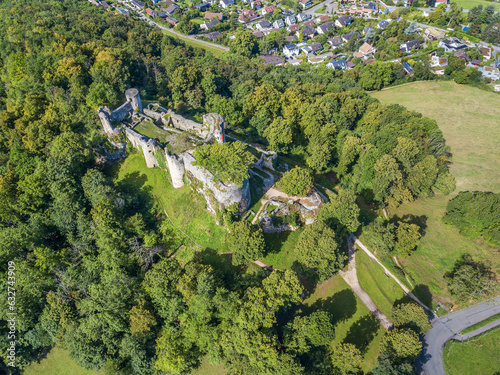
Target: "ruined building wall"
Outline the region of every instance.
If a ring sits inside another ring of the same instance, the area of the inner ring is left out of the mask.
[[[210,172],[203,168],[195,166],[193,164],[195,160],[193,156],[188,152],[185,152],[181,154],[184,161],[185,170],[189,172],[208,189],[212,192],[215,199],[224,206],[228,206],[234,203],[238,204],[242,210],[247,208],[250,202],[250,192],[248,180],[245,180],[242,187],[239,187],[233,184],[225,184],[221,182],[214,182],[213,176]]]
[[[143,152],[144,157],[148,168],[152,168],[159,165],[156,159],[154,154],[157,149],[157,146],[155,141],[146,137],[141,135],[133,130],[129,128],[125,128],[125,130],[127,137],[133,146],[135,148]]]
[[[172,155],[165,149],[165,154],[168,167],[171,177],[172,181],[172,185],[175,189],[184,186],[184,182],[183,178],[185,171],[185,169],[182,157],[178,157],[177,155]]]
[[[104,130],[106,134],[111,135],[115,134],[114,133],[114,129],[111,123],[111,113],[108,107],[104,106],[106,107],[99,107],[97,111],[102,124]]]
[[[125,94],[127,101],[131,103],[131,106],[134,111],[142,112],[143,110],[142,104],[138,90],[134,88],[129,88],[125,93]]]
[[[133,110],[132,106],[130,102],[126,102],[119,107],[111,112],[111,117],[115,119],[120,122],[124,120],[129,113],[133,112]]]

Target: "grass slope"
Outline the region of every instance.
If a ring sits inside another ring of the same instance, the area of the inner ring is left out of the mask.
[[[495,6],[495,10],[499,11],[500,9],[500,5],[499,3],[495,1],[479,0],[455,0],[451,3],[455,3],[464,9],[469,9],[469,10],[476,6],[481,5],[483,6],[483,10],[486,6],[491,5]]]
[[[369,372],[374,366],[379,353],[379,344],[385,331],[379,323],[373,316],[368,309],[359,299],[339,275],[336,275],[326,281],[317,285],[313,292],[304,302],[303,310],[306,312],[311,312],[321,308],[330,312],[334,317],[336,325],[335,328],[335,337],[332,346],[342,342],[347,342],[353,344],[362,351],[364,357],[363,359],[362,368],[364,372]]]
[[[169,174],[159,168],[148,168],[142,155],[134,153],[118,164],[113,172],[115,180],[122,188],[134,191],[140,191],[144,194],[157,196],[159,200],[176,226],[185,232],[199,244],[204,247],[223,252],[223,240],[224,230],[216,224],[214,219],[206,209],[206,201],[201,195],[192,191],[189,185],[176,189],[171,186]]]
[[[87,370],[81,367],[71,358],[66,350],[56,347],[54,347],[40,363],[34,363],[24,370],[23,374],[26,375],[103,375],[105,370],[101,369],[100,371]]]
[[[451,171],[457,179],[457,190],[448,197],[438,196],[426,199],[421,199],[389,211],[391,215],[402,217],[410,214],[424,224],[425,234],[416,253],[402,263],[418,284],[428,287],[434,296],[446,301],[449,297],[442,274],[451,269],[456,259],[462,254],[467,252],[480,259],[491,261],[495,271],[498,272],[500,265],[500,253],[480,239],[468,239],[461,236],[455,228],[443,224],[441,219],[445,211],[448,200],[460,191],[473,190],[500,192],[500,128],[497,123],[500,116],[500,95],[468,86],[460,85],[450,81],[444,82],[421,82],[372,93],[374,97],[386,104],[397,103],[436,120],[451,150],[452,158]]]
[[[498,350],[500,346],[500,328],[495,328],[481,335],[464,342],[458,342],[451,339],[446,345],[444,351],[444,361],[447,375],[468,375],[472,374],[491,375],[500,373],[500,362]]]

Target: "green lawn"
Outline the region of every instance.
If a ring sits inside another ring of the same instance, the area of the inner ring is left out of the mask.
[[[56,347],[54,347],[40,363],[34,363],[24,370],[24,375],[104,375],[104,370],[97,371],[87,370],[81,367],[71,358],[66,350]]]
[[[476,330],[489,324],[499,319],[500,319],[500,313],[499,313],[474,325],[467,328],[460,332],[461,334],[465,334]]]
[[[338,343],[345,342],[351,343],[357,346],[362,352],[364,356],[362,367],[363,371],[367,373],[374,367],[376,360],[379,354],[379,344],[385,331],[379,323],[339,275],[336,275],[326,281],[317,285],[312,294],[303,302],[305,306],[302,308],[306,312],[311,312],[320,308],[329,311],[334,317],[336,323],[334,345]]]
[[[371,93],[384,104],[397,103],[436,120],[451,150],[452,156],[450,168],[457,180],[457,190],[447,197],[437,195],[431,198],[418,200],[395,209],[389,209],[389,214],[401,217],[412,215],[425,224],[425,233],[415,254],[402,263],[418,284],[428,287],[434,296],[444,302],[451,300],[443,278],[443,273],[451,269],[456,259],[466,251],[477,258],[491,261],[494,270],[498,272],[500,268],[500,253],[480,239],[468,239],[461,236],[455,228],[443,224],[441,218],[445,212],[447,201],[460,191],[474,190],[500,192],[500,128],[498,124],[500,116],[500,95],[448,81],[444,82],[420,82]]]
[[[287,231],[279,233],[265,234],[265,237],[267,254],[261,261],[267,265],[280,269],[290,269],[297,258],[294,249],[300,235],[303,229],[301,228],[295,231]]]
[[[191,375],[225,375],[227,372],[223,365],[211,365],[209,362],[207,357],[205,357],[198,368],[191,372]]]
[[[207,45],[196,40],[191,39],[186,37],[171,33],[167,31],[163,31],[169,36],[175,39],[181,40],[185,45],[195,48],[201,48],[211,53],[216,57],[219,58],[228,53],[228,52],[222,49],[208,45]]]
[[[152,123],[144,120],[134,127],[134,131],[135,131],[149,138],[157,139],[162,143],[166,143],[166,138],[170,133],[156,126]]]
[[[360,250],[356,254],[356,262],[358,278],[360,284],[369,295],[381,311],[391,319],[392,313],[392,307],[396,301],[409,301],[400,286],[391,278],[385,275],[383,268],[369,257],[364,251]]]
[[[500,358],[498,349],[500,348],[500,328],[495,328],[466,342],[458,342],[451,339],[445,346],[443,358],[447,375],[468,375],[472,374],[491,375],[500,373]]]
[[[495,6],[495,10],[499,11],[500,9],[500,3],[495,1],[489,2],[491,1],[481,0],[453,0],[452,3],[455,3],[460,6],[464,9],[469,9],[469,10],[476,6],[481,5],[483,6],[483,10],[486,6],[491,5]]]
[[[138,191],[147,196],[154,195],[158,198],[176,226],[183,230],[201,246],[221,252],[225,251],[223,239],[224,230],[216,224],[214,219],[206,209],[206,202],[203,196],[192,191],[191,187],[187,185],[179,189],[174,189],[171,184],[169,174],[159,168],[148,169],[141,154],[133,153],[120,163],[114,173],[114,178],[123,189]]]

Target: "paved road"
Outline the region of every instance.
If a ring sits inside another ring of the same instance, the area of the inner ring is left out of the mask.
[[[328,0],[323,2],[322,2],[304,11],[303,13],[314,15],[314,12],[318,9],[322,8],[322,7],[335,1],[337,0]]]
[[[493,299],[453,313],[435,320],[432,322],[433,328],[424,336],[423,343],[423,349],[416,363],[418,375],[446,375],[443,359],[443,352],[445,344],[451,339],[463,340],[471,337],[475,334],[478,334],[495,325],[495,323],[500,324],[499,320],[469,334],[462,336],[459,332],[490,317],[500,313],[500,296]]]

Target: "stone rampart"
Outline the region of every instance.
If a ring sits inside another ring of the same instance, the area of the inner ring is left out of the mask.
[[[184,182],[183,178],[185,171],[185,169],[182,157],[178,157],[177,155],[172,155],[165,149],[165,155],[167,163],[168,168],[171,176],[172,181],[172,185],[175,189],[184,186]]]
[[[190,172],[197,180],[203,183],[204,187],[208,188],[212,193],[215,199],[221,204],[227,207],[235,203],[239,205],[240,210],[245,210],[248,206],[250,202],[250,192],[248,180],[245,180],[242,187],[239,187],[233,184],[225,184],[221,182],[215,182],[212,174],[206,169],[193,165],[195,159],[188,151],[181,154],[184,161],[184,164],[186,171]]]
[[[111,112],[107,106],[103,107],[99,107],[97,111],[104,130],[106,134],[111,135],[112,135],[116,132],[114,132],[114,128],[111,123]]]
[[[122,121],[126,118],[129,113],[133,112],[133,110],[132,106],[130,102],[126,102],[119,107],[111,112],[111,117],[116,120],[121,122]]]
[[[156,159],[154,154],[157,149],[157,145],[155,140],[146,137],[140,134],[129,128],[125,128],[125,130],[127,137],[133,146],[135,148],[143,152],[147,167],[151,168],[155,167],[159,165]]]

